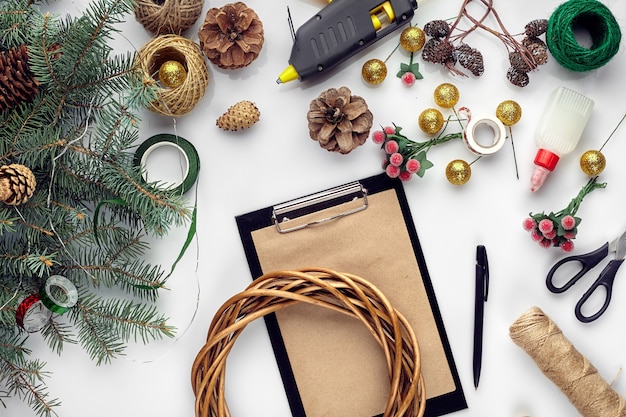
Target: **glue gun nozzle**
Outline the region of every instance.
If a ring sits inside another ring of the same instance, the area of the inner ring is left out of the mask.
[[[277,84],[285,83],[299,78],[299,75],[297,71],[293,65],[289,65],[279,76],[277,80]]]

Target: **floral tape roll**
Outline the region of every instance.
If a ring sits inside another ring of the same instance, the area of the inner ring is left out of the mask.
[[[504,125],[497,117],[490,115],[481,115],[472,117],[467,108],[465,111],[468,115],[469,122],[463,132],[463,139],[467,148],[476,155],[490,155],[501,149],[504,144],[506,137],[506,133]],[[477,129],[482,126],[486,126],[490,128],[494,135],[491,144],[485,146],[480,144],[476,139]]]
[[[45,307],[39,295],[35,293],[27,297],[21,302],[16,310],[16,324],[28,332],[31,333],[39,331],[51,319],[52,311]]]
[[[171,134],[159,134],[149,138],[141,144],[135,152],[134,160],[135,166],[141,166],[143,173],[143,177],[147,182],[147,176],[145,170],[147,160],[150,154],[159,147],[166,146],[174,147],[182,153],[185,159],[185,172],[182,180],[167,187],[168,190],[172,190],[178,194],[185,194],[193,185],[197,179],[200,166],[199,156],[194,146],[187,140],[179,136]]]
[[[62,314],[66,312],[76,304],[78,300],[78,291],[74,284],[68,279],[60,275],[51,275],[41,286],[39,295],[42,302],[52,313]],[[60,292],[63,296],[59,297]]]

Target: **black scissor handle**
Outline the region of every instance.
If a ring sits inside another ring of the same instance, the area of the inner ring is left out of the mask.
[[[624,260],[625,259],[615,259],[610,261],[602,271],[597,279],[583,295],[576,305],[575,310],[575,314],[578,320],[584,323],[588,323],[593,321],[600,317],[605,312],[609,305],[611,299],[614,280],[617,272]],[[583,306],[600,286],[604,288],[606,292],[606,297],[603,304],[597,312],[589,316],[585,316],[582,312]]]
[[[585,254],[568,256],[558,261],[550,270],[547,275],[546,281],[546,285],[551,292],[556,293],[561,293],[567,290],[573,285],[585,274],[599,263],[603,259],[609,254],[609,245],[607,241],[603,246],[596,250]],[[582,268],[577,273],[561,286],[554,285],[554,276],[559,267],[569,262],[578,262]]]

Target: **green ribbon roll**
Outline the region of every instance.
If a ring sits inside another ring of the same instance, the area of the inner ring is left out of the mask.
[[[78,291],[74,284],[68,279],[60,275],[52,275],[42,283],[39,294],[39,296],[43,304],[52,312],[58,314],[62,314],[66,312],[76,304],[78,300]],[[63,297],[58,297],[58,293],[59,291],[63,293]],[[55,287],[58,291],[54,291]]]

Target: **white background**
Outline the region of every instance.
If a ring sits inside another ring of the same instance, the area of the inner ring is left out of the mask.
[[[552,60],[531,75],[531,84],[521,89],[506,81],[507,50],[495,36],[477,30],[465,40],[483,53],[486,73],[480,78],[453,77],[439,66],[418,60],[424,78],[408,89],[394,76],[401,62],[408,62],[408,53],[399,48],[387,62],[390,76],[376,88],[361,79],[361,66],[369,58],[385,59],[398,43],[399,31],[344,64],[329,77],[308,83],[275,84],[278,74],[285,68],[292,45],[286,16],[289,5],[296,28],[325,4],[320,0],[248,0],[265,24],[265,43],[260,57],[245,69],[230,72],[208,64],[211,80],[204,97],[192,112],[175,120],[146,111],[142,113],[141,140],[158,133],[177,133],[195,144],[202,164],[198,184],[198,236],[170,280],[171,290],[158,302],[179,329],[179,338],[148,346],[132,345],[126,357],[98,368],[79,347],[67,346],[60,358],[48,351],[37,333],[28,341],[36,356],[48,362],[50,394],[62,400],[58,413],[64,417],[145,416],[194,416],[194,398],[190,383],[191,364],[204,341],[213,314],[228,297],[244,289],[251,279],[234,219],[237,215],[381,172],[382,151],[369,140],[347,156],[328,152],[309,138],[306,116],[309,102],[327,88],[345,86],[365,99],[374,115],[374,127],[396,123],[414,140],[428,139],[417,127],[417,115],[426,108],[434,107],[433,90],[442,82],[453,82],[462,94],[458,105],[491,115],[502,100],[513,99],[523,107],[523,118],[513,128],[520,178],[516,179],[510,140],[499,153],[473,163],[471,180],[463,186],[453,186],[445,179],[445,164],[456,158],[472,161],[474,157],[457,141],[433,148],[428,155],[435,165],[423,178],[415,178],[404,185],[469,407],[454,414],[460,417],[574,416],[577,412],[562,393],[509,338],[508,327],[531,306],[540,306],[599,371],[621,394],[626,396],[626,373],[618,374],[626,359],[626,270],[619,273],[610,309],[593,324],[578,323],[572,310],[589,279],[559,297],[548,292],[544,283],[547,270],[562,254],[557,248],[540,249],[521,228],[522,221],[530,212],[557,211],[565,207],[589,178],[579,168],[579,156],[587,149],[599,149],[626,111],[625,46],[609,64],[595,71],[574,74]],[[286,416],[290,414],[264,325],[261,320],[248,327],[229,356],[227,394],[232,416]],[[545,184],[536,194],[528,190],[535,150],[534,133],[549,93],[559,86],[567,86],[596,101],[593,113],[576,151],[563,157]],[[577,214],[582,217],[575,252],[589,252],[625,229],[626,123],[603,149],[609,163],[599,179],[608,183],[606,189],[596,190],[586,198]],[[491,287],[485,313],[484,359],[480,387],[475,392],[472,381],[472,348],[475,245],[486,245],[491,269]],[[560,2],[554,0],[494,1],[505,27],[513,34],[521,33],[527,21],[549,17]],[[222,132],[214,122],[232,104],[243,99],[255,102],[261,111],[261,121],[245,132]],[[186,230],[182,228],[151,242],[150,258],[168,270],[185,238]],[[412,22],[421,26],[433,19],[447,19],[457,15],[461,0],[424,0]],[[115,46],[121,52],[141,48],[152,36],[130,15]],[[14,398],[0,414],[9,417],[34,415],[26,406]],[[52,11],[77,14],[85,3],[63,0],[49,5]],[[625,32],[626,0],[605,0]],[[195,41],[204,15],[185,35]],[[206,1],[204,11],[227,3]],[[471,9],[480,16],[484,9],[476,2]],[[195,187],[187,196],[193,204]]]

